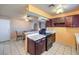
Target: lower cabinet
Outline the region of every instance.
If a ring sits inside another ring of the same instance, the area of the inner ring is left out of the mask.
[[[43,40],[42,38],[40,42],[36,42],[36,54],[40,54],[45,51],[45,38],[43,38]]]
[[[55,41],[55,33],[52,34],[47,36],[47,37],[40,39],[36,41],[31,40],[33,39],[27,38],[27,52],[30,54],[35,55],[39,55],[45,51],[48,51],[52,46],[52,45]]]
[[[27,40],[28,43],[27,46],[28,49],[27,52],[33,55],[38,55],[44,52],[45,50],[45,38],[40,39],[36,41],[34,41],[29,38]]]
[[[46,51],[48,51],[52,46],[55,41],[55,33],[51,34],[46,37]]]
[[[50,38],[51,38],[51,39],[54,44],[56,37],[56,33],[53,33]]]

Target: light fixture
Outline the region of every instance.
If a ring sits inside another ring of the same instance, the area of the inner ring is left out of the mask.
[[[25,19],[25,21],[29,21],[26,15],[25,17],[24,15],[23,19]]]
[[[56,12],[56,14],[59,14],[64,12],[64,10],[63,5],[59,4],[61,5],[58,5]]]
[[[27,19],[25,19],[25,21],[30,21]]]
[[[54,7],[53,6],[52,12],[56,13],[57,14],[63,13],[64,12],[64,8],[62,4],[60,4],[58,5]]]
[[[61,8],[57,10],[56,13],[57,14],[63,13],[65,11],[63,10],[65,9]]]
[[[27,15],[26,15],[22,17],[25,21],[29,21],[27,17]]]

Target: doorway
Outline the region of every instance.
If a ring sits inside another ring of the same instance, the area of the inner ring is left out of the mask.
[[[1,19],[0,20],[0,42],[1,42],[5,41],[10,40],[10,21],[9,20]]]

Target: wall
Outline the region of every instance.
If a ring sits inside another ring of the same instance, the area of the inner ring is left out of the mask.
[[[39,30],[39,21],[36,19],[34,19],[30,21],[26,21],[23,19],[14,19],[12,20],[11,21],[11,30],[12,38],[15,38],[15,31],[21,32],[24,31],[28,31],[35,30]],[[35,26],[34,28],[34,24],[36,24]],[[43,24],[44,26],[44,23]]]
[[[76,47],[75,38],[75,33],[78,33],[79,32],[79,28],[75,28],[65,27],[48,27],[48,29],[53,31],[54,29],[56,32],[56,42],[62,43],[62,44],[73,47],[74,49]]]
[[[15,31],[21,32],[24,31],[29,31],[33,29],[33,26],[31,22],[27,21],[26,21],[23,19],[12,19],[11,22],[11,38],[15,39],[16,38],[16,34]]]
[[[32,29],[32,24],[31,26],[32,23],[28,21],[26,21],[23,19],[14,19],[10,21],[12,22],[11,23],[12,27],[11,26],[13,32],[14,31],[27,31]]]

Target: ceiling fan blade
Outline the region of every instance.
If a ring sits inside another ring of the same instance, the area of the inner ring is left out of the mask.
[[[49,7],[50,7],[54,6],[52,7],[56,6],[54,4],[50,4]]]

